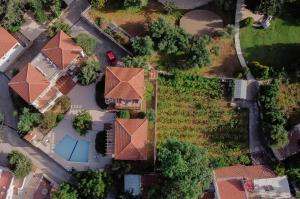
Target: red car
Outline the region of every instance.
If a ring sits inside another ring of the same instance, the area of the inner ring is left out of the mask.
[[[107,59],[110,65],[116,65],[117,63],[117,58],[114,52],[110,50],[111,51],[107,51],[106,54]]]

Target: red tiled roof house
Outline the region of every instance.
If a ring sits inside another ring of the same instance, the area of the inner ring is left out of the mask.
[[[107,155],[112,155],[114,159],[119,160],[147,160],[147,145],[148,127],[148,123],[147,119],[116,119],[113,128],[107,132],[108,136],[107,143]]]
[[[72,39],[62,31],[60,31],[47,43],[39,54],[13,78],[12,78],[8,85],[21,97],[28,103],[32,105],[43,113],[50,109],[55,103],[57,99],[65,93],[58,87],[58,83],[61,78],[68,76],[70,71],[77,67],[77,60],[80,56],[84,56],[83,51],[80,47],[76,45]]]
[[[142,107],[143,98],[144,94],[144,69],[138,68],[134,68],[112,67],[107,67],[105,77],[105,90],[104,95],[106,104],[117,109],[133,109],[140,110]]]
[[[1,167],[0,168],[0,188],[1,190],[0,199],[11,199],[13,197],[14,189],[14,177],[13,173],[9,170],[5,168]]]
[[[0,27],[0,71],[3,72],[6,70],[9,64],[23,49],[23,48],[19,42],[7,31],[4,28]]]
[[[275,195],[278,198],[291,198],[290,190],[286,176],[277,177],[273,171],[262,165],[247,166],[241,165],[232,166],[216,169],[213,173],[213,182],[215,189],[215,199],[239,199],[270,198],[274,198]]]

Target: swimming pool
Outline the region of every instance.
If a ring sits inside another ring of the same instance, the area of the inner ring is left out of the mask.
[[[68,135],[65,135],[54,148],[54,152],[63,158],[68,161],[79,162],[88,162],[89,148],[90,142],[83,140],[77,140],[74,138]]]

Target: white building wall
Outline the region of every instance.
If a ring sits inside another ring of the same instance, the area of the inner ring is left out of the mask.
[[[19,43],[18,43],[14,45],[4,56],[0,58],[0,70],[1,72],[5,72],[8,67],[16,58],[23,50],[25,48]]]

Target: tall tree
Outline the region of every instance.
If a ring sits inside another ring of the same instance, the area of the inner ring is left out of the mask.
[[[68,184],[64,183],[60,186],[60,190],[57,192],[53,194],[52,199],[78,199],[78,195],[76,190],[73,190],[75,189]]]
[[[9,168],[12,170],[16,177],[18,177],[22,178],[28,175],[30,172],[32,168],[32,163],[30,159],[29,159],[19,151],[14,150],[10,153],[9,153],[7,157],[9,165]]]
[[[158,154],[159,168],[162,172],[163,182],[160,188],[159,194],[162,194],[162,197],[168,199],[178,198],[185,199],[197,199],[202,196],[204,190],[208,188],[211,181],[211,170],[209,167],[209,162],[206,150],[202,149],[197,146],[190,143],[184,142],[180,142],[172,139],[168,140],[159,147]]]

